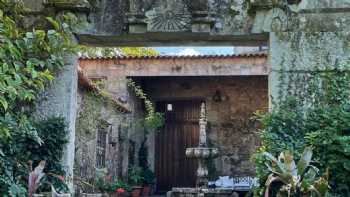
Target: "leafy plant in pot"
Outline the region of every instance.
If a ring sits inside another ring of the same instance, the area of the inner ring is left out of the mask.
[[[112,190],[113,191],[109,193],[109,196],[112,197],[124,197],[128,195],[127,191],[130,191],[130,188],[128,184],[121,180],[118,180],[118,179],[114,181],[111,186]]]
[[[132,167],[134,168],[130,168],[128,174],[128,179],[129,183],[132,187],[131,188],[131,197],[140,197],[142,190],[142,185],[144,178],[142,176],[142,169],[138,167]]]
[[[147,136],[143,141],[139,150],[139,164],[142,169],[143,185],[142,196],[145,197],[149,196],[151,191],[152,185],[154,184],[155,176],[153,172],[149,169],[148,158],[148,151],[146,143],[147,139]]]
[[[147,168],[143,170],[143,185],[142,196],[144,197],[148,197],[150,195],[152,186],[153,185],[155,180],[155,176],[153,172],[148,168]]]

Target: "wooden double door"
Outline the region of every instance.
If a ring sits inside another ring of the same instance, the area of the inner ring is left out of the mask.
[[[201,101],[179,101],[157,102],[157,111],[164,113],[165,121],[164,127],[156,134],[155,159],[155,169],[157,181],[157,191],[162,192],[169,191],[173,187],[194,187],[196,182],[196,175],[197,165],[196,160],[187,158],[185,154],[186,148],[198,146],[199,138],[199,129],[200,107]]]

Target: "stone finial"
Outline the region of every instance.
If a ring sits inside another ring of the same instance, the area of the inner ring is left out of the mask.
[[[201,105],[200,119],[199,122],[200,129],[199,138],[199,146],[201,147],[205,147],[207,146],[207,142],[206,127],[207,123],[206,116],[206,106],[204,102]]]

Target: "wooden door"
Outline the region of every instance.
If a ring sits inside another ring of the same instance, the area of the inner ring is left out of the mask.
[[[155,169],[157,181],[157,190],[160,192],[169,191],[173,187],[195,187],[197,164],[194,159],[188,159],[185,154],[186,148],[198,146],[199,136],[200,101],[175,101],[173,102],[159,102],[157,105],[157,110],[164,113],[165,120],[165,124],[162,130],[156,134],[156,139],[155,156],[156,160],[155,165]]]

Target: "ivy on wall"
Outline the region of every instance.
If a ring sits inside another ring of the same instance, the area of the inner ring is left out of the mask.
[[[146,114],[142,125],[144,125],[146,133],[155,131],[162,127],[164,123],[164,118],[162,113],[157,112],[153,103],[147,96],[144,92],[141,86],[137,85],[136,82],[131,79],[128,79],[127,83],[129,87],[133,90],[136,96],[144,102],[145,110],[146,110]]]
[[[257,116],[263,126],[260,132],[262,143],[254,158],[256,163],[257,175],[260,179],[261,189],[257,192],[257,196],[261,195],[268,175],[268,170],[265,165],[266,159],[260,153],[267,151],[275,155],[284,150],[289,150],[293,152],[296,158],[299,158],[303,149],[307,146],[312,146],[314,154],[314,165],[321,169],[320,174],[324,173],[329,170],[329,182],[333,196],[350,196],[350,183],[349,179],[350,173],[350,98],[350,66],[347,64],[333,67],[327,67],[321,70],[305,71],[297,73],[292,73],[284,72],[283,76],[281,75],[279,87],[280,91],[278,100],[274,102],[274,108],[270,112],[262,114],[258,112]]]
[[[76,130],[77,135],[88,136],[92,136],[90,137],[95,138],[95,134],[98,128],[98,126],[101,116],[101,107],[103,106],[103,102],[96,94],[88,92],[88,93],[84,94],[83,99],[82,107],[80,108],[83,109],[79,112],[76,125],[77,125]]]
[[[49,137],[49,133],[41,133],[46,126],[50,127],[50,131],[55,132],[56,135],[65,134],[65,123],[58,119],[51,119],[46,122],[40,122],[39,126],[32,115],[34,110],[32,105],[36,100],[38,91],[43,91],[47,82],[53,80],[55,71],[61,68],[64,64],[63,60],[66,55],[75,51],[75,47],[71,42],[70,23],[75,21],[73,14],[62,15],[59,21],[51,17],[47,17],[45,24],[41,24],[48,29],[34,29],[30,31],[26,30],[22,24],[24,9],[20,1],[4,0],[0,0],[0,109],[0,193],[4,196],[26,196],[26,177],[29,175],[27,163],[31,159],[36,165],[37,159],[46,159],[52,162],[50,165],[54,165],[55,162],[59,162],[56,156],[62,155],[64,142],[58,144],[53,147],[47,147],[54,142]],[[46,155],[39,151],[44,146],[50,150],[46,151],[58,151],[55,153]],[[61,173],[58,169],[55,173]],[[31,147],[27,146],[30,141]]]

